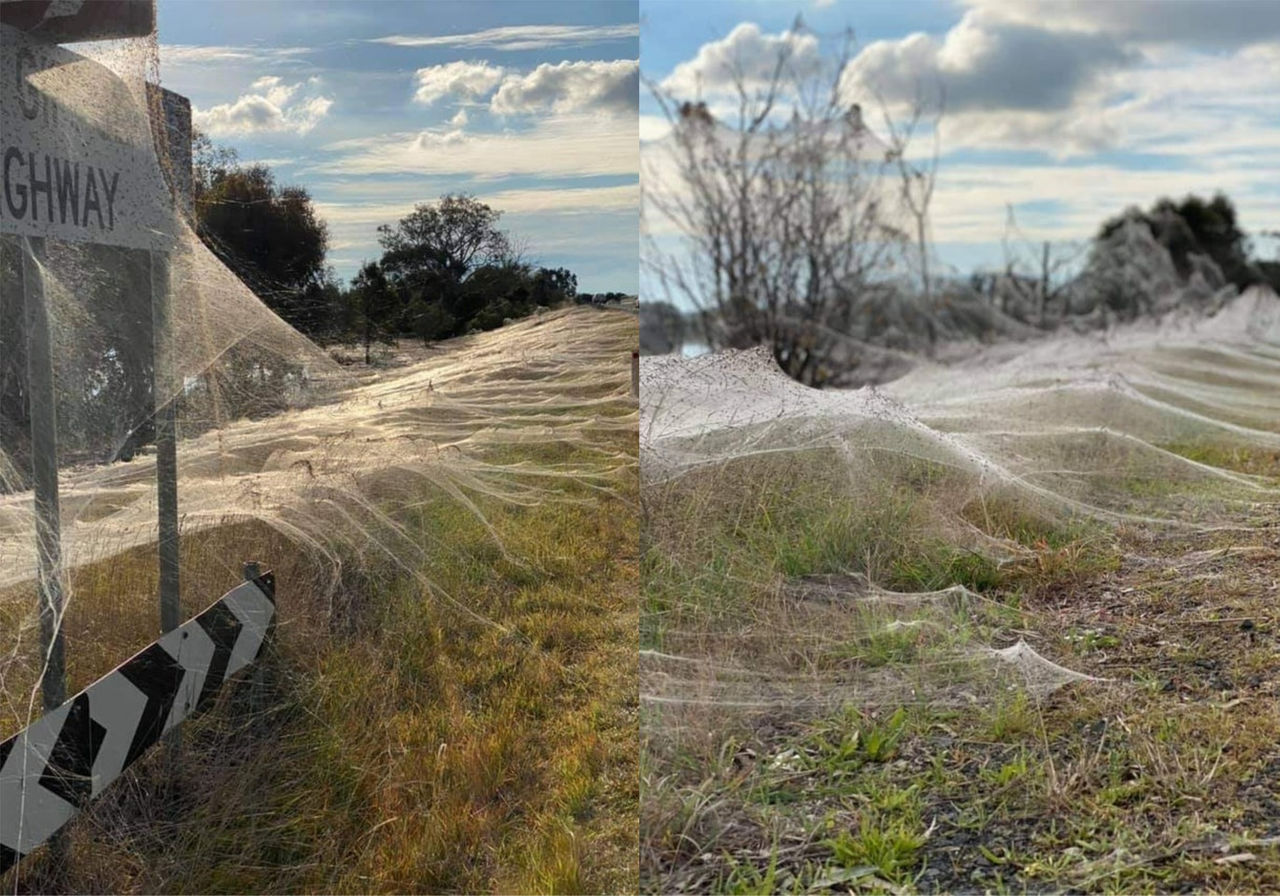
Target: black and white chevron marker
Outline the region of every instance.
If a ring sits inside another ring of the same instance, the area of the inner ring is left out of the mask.
[[[170,632],[52,712],[0,744],[0,873],[41,844],[68,822],[87,800],[97,796],[165,733],[210,702],[226,680],[256,659],[274,618],[274,576],[266,572],[232,590],[199,615]]]

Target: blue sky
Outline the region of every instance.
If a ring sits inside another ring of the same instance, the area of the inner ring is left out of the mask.
[[[884,97],[891,111],[901,111],[917,83],[944,85],[947,102],[938,130],[941,155],[932,219],[932,236],[940,259],[962,273],[983,266],[1003,267],[1010,206],[1019,229],[1008,232],[1012,251],[1026,250],[1040,240],[1084,241],[1102,220],[1130,205],[1148,206],[1160,197],[1225,192],[1235,201],[1245,231],[1280,230],[1280,26],[1278,0],[827,0],[823,2],[676,2],[641,0],[641,77],[678,98],[700,91],[713,109],[730,110],[723,59],[768,65],[772,49],[787,41],[800,56],[831,51],[836,37],[850,27],[857,38],[847,84],[850,100],[865,100],[872,87]],[[641,84],[641,140],[659,140],[667,125],[647,86]],[[799,14],[815,41],[789,32]],[[1259,239],[1259,250],[1271,255],[1276,241]]]
[[[250,0],[159,0],[157,13],[162,84],[192,99],[196,123],[218,143],[236,148],[243,160],[267,162],[283,183],[307,187],[331,232],[330,264],[346,280],[364,260],[378,258],[377,225],[393,224],[419,202],[431,202],[446,193],[469,192],[505,212],[501,223],[532,262],[576,271],[581,291],[636,291],[638,262],[637,2],[417,2]]]

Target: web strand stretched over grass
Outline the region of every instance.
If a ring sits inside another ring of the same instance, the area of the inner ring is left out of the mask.
[[[883,386],[841,391],[809,389],[786,378],[765,349],[684,357],[642,359],[641,457],[658,586],[651,586],[642,662],[643,696],[654,738],[698,724],[697,707],[780,719],[847,705],[870,708],[923,703],[958,705],[1017,689],[1040,699],[1067,685],[1100,686],[1104,680],[1057,662],[1054,646],[1037,641],[1037,611],[981,596],[1007,567],[1031,568],[1089,563],[1089,545],[1121,527],[1140,525],[1184,534],[1243,525],[1280,501],[1280,482],[1267,473],[1280,455],[1280,330],[1275,329],[1280,299],[1253,288],[1209,315],[1187,314],[1089,336],[1068,335],[996,346],[951,364],[920,363],[908,374]]]

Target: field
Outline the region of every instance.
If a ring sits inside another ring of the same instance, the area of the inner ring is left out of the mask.
[[[1069,340],[963,370],[924,370],[880,390],[819,397],[773,379],[760,358],[646,367],[643,445],[641,883],[644,892],[1264,892],[1280,888],[1280,717],[1276,601],[1280,593],[1279,355],[1272,340],[1223,329],[1197,334],[1130,333],[1108,347]]]
[[[243,675],[210,712],[181,729],[181,745],[153,751],[69,826],[69,860],[57,866],[42,849],[5,876],[3,886],[14,892],[624,892],[636,889],[637,577],[635,403],[627,397],[634,316],[578,308],[415,353],[322,407],[258,421],[240,421],[181,447],[184,494],[204,512],[184,521],[184,611],[193,614],[236,583],[241,560],[257,559],[278,575],[279,629],[260,673]],[[154,551],[127,525],[144,510],[148,458],[72,473],[66,478],[79,551],[65,626],[72,694],[147,643],[156,635]],[[14,636],[0,666],[4,698],[0,735],[9,735],[31,715],[37,666],[30,585],[18,582],[0,596],[0,628]],[[227,508],[252,486],[264,496],[252,515]],[[359,429],[359,446],[337,448],[327,428]],[[112,539],[108,498],[123,522]]]

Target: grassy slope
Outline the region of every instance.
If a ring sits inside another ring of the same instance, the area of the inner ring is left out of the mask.
[[[204,716],[184,726],[180,771],[172,774],[163,751],[153,751],[71,825],[71,862],[57,869],[40,850],[0,882],[9,891],[134,892],[626,892],[636,890],[637,730],[635,635],[638,617],[634,469],[617,479],[614,496],[572,485],[567,500],[524,508],[483,500],[478,504],[514,563],[475,517],[444,494],[422,494],[422,503],[397,515],[409,529],[438,537],[448,552],[415,572],[488,621],[479,621],[424,591],[419,580],[373,553],[345,558],[337,602],[331,608],[313,578],[330,571],[260,524],[231,525],[185,540],[185,594],[209,597],[236,584],[239,559],[257,558],[278,573],[279,634],[266,685],[255,692],[243,681]],[[154,558],[141,549],[76,572],[67,628],[72,693],[154,638],[155,608],[136,596],[155,591]],[[20,727],[35,673],[28,641],[0,667],[5,699],[2,734]],[[591,462],[571,447],[547,443],[507,448],[499,461],[544,464]],[[0,604],[15,625],[30,598],[9,594]],[[635,456],[633,435],[616,437],[614,449]]]
[[[819,480],[808,489],[781,472],[729,491],[744,496],[728,513],[697,486],[657,496],[649,512],[659,519],[644,547],[647,646],[663,649],[668,630],[728,623],[729,607],[767,607],[781,578],[854,567],[909,589],[961,582],[1019,613],[1019,637],[1074,669],[1115,680],[1073,684],[1040,701],[1024,692],[1000,694],[964,707],[874,700],[815,716],[791,713],[713,721],[676,742],[658,729],[645,733],[642,761],[642,890],[737,893],[824,890],[1021,891],[1275,891],[1279,886],[1280,782],[1280,717],[1276,602],[1280,568],[1280,517],[1260,507],[1247,532],[1218,532],[1178,538],[1134,529],[1088,539],[1080,531],[1036,532],[1036,523],[995,527],[1033,547],[1034,556],[999,570],[963,562],[916,539],[910,500],[864,502],[878,510],[870,517]],[[869,631],[852,652],[868,671],[876,664],[876,638]],[[1214,455],[1214,461],[1239,461],[1251,471],[1280,477],[1280,465]],[[781,630],[789,622],[764,610],[751,628]],[[906,656],[928,664],[927,646],[910,643]],[[700,520],[686,532],[670,533],[683,514]]]

